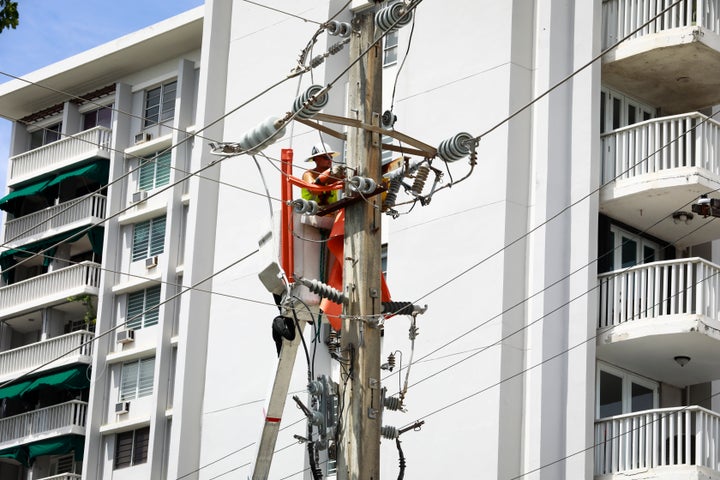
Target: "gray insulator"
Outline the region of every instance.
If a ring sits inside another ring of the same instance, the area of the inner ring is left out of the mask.
[[[321,55],[319,55],[310,60],[310,64],[309,64],[311,68],[315,68],[322,64],[325,60],[325,56]]]
[[[397,397],[386,397],[384,400],[384,405],[388,410],[395,411],[401,410],[402,406],[402,401]]]
[[[406,5],[400,1],[378,11],[375,16],[375,23],[378,28],[383,31],[387,31],[393,29],[398,29],[408,24],[412,19],[413,13],[411,12],[405,15],[406,11]]]
[[[442,141],[438,147],[438,154],[445,162],[453,162],[461,159],[469,155],[474,142],[474,138],[471,134],[464,132],[457,134],[449,139]]]
[[[328,49],[328,54],[330,55],[334,55],[341,51],[343,48],[346,42],[344,41],[342,42],[338,42],[334,44],[331,45]]]
[[[348,183],[351,190],[356,191],[362,194],[369,194],[375,191],[377,184],[373,179],[365,177],[357,176],[353,176]]]
[[[324,106],[328,103],[329,97],[326,91],[314,100],[314,102],[306,106],[304,106],[324,88],[320,85],[311,85],[304,93],[296,98],[293,105],[293,113],[296,113],[299,118],[306,119],[312,118],[315,114],[319,113]]]
[[[400,188],[402,184],[402,177],[394,177],[390,182],[388,190],[385,198],[383,202],[383,209],[391,208],[395,205]]]
[[[301,199],[297,199],[292,202],[293,209],[297,214],[315,215],[319,208],[317,202],[310,200]]]
[[[350,24],[346,22],[341,22],[334,20],[330,22],[326,26],[327,32],[331,35],[336,36],[345,37],[349,36],[351,29]]]
[[[382,313],[386,314],[405,315],[411,315],[414,310],[414,305],[410,302],[392,301],[387,302],[382,302]]]
[[[421,194],[426,182],[429,175],[430,169],[428,165],[421,165],[417,170],[415,178],[411,190],[416,196]]]
[[[279,117],[269,117],[259,125],[252,130],[245,133],[237,143],[247,154],[254,154],[262,150],[273,143],[279,138],[283,136],[285,132],[285,126],[283,125],[278,128],[277,124]]]
[[[324,298],[326,298],[336,303],[346,303],[347,299],[343,293],[332,287],[317,280],[309,280],[304,278],[299,280],[300,283],[308,288],[312,292]]]
[[[390,426],[382,426],[381,429],[381,436],[387,439],[392,440],[397,439],[399,436],[399,431],[396,427]]]

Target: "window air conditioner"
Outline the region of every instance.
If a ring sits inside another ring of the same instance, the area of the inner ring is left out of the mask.
[[[116,339],[117,343],[124,344],[129,343],[134,341],[134,330],[130,329],[126,330],[122,330],[118,331],[116,335]]]
[[[132,203],[138,203],[146,199],[148,195],[147,191],[137,191],[132,194]]]
[[[141,133],[136,134],[134,138],[134,144],[136,145],[149,141],[152,137],[150,133],[145,132],[141,132]]]
[[[153,268],[157,266],[158,264],[158,256],[152,256],[154,257],[149,257],[145,259],[145,264],[146,268]]]
[[[125,414],[129,412],[130,402],[119,402],[115,404],[115,413],[116,415]]]

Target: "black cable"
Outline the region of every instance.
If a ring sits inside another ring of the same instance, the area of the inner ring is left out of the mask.
[[[401,443],[398,436],[396,439],[396,446],[398,451],[399,461],[399,467],[398,480],[403,480],[405,472],[406,465],[406,461],[401,445]]]

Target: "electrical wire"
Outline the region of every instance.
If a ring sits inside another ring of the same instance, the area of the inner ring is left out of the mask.
[[[242,0],[244,2],[277,12],[292,17],[302,20],[305,22],[312,23],[319,25],[322,25],[322,23],[313,20],[276,8],[249,0]]]

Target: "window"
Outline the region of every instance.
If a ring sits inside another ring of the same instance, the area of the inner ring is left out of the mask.
[[[605,365],[599,365],[598,370],[597,417],[601,418],[657,408],[658,388],[657,383],[622,370]]]
[[[159,312],[159,308],[152,308],[160,305],[160,286],[156,286],[141,291],[130,293],[128,296],[126,328],[136,330],[158,324]]]
[[[126,401],[151,395],[153,390],[153,381],[155,361],[155,357],[148,357],[150,358],[140,359],[122,364],[121,373],[119,402]]]
[[[177,81],[172,81],[146,91],[145,96],[144,127],[148,127],[160,123],[166,122],[174,117],[175,101],[177,86]]]
[[[139,171],[139,190],[150,190],[154,188],[168,184],[170,177],[171,153],[167,152],[159,155],[155,155],[141,160]]]
[[[384,43],[383,62],[383,66],[387,66],[395,64],[397,62],[398,40],[398,30],[391,30],[385,37]]]
[[[633,234],[613,225],[610,229],[610,234],[613,240],[612,242],[613,248],[609,255],[612,259],[613,270],[631,267],[636,265],[658,261],[660,256],[660,248],[658,244],[641,236]]]
[[[116,435],[116,445],[114,463],[114,468],[117,469],[145,463],[147,462],[149,439],[149,426],[136,430],[120,433]]]
[[[655,109],[648,105],[643,104],[610,89],[603,88],[601,91],[601,102],[600,109],[601,121],[600,123],[601,133],[605,133],[614,130],[640,122],[651,119],[655,117]]]
[[[163,253],[164,249],[164,242],[166,218],[162,216],[153,219],[138,223],[134,225],[132,252],[132,262],[137,261]]]
[[[34,149],[59,140],[61,135],[62,124],[61,122],[56,124],[45,127],[30,133],[30,149]]]
[[[97,126],[101,126],[111,128],[112,120],[112,104],[111,106],[103,107],[86,112],[83,116],[83,130],[88,130]]]

